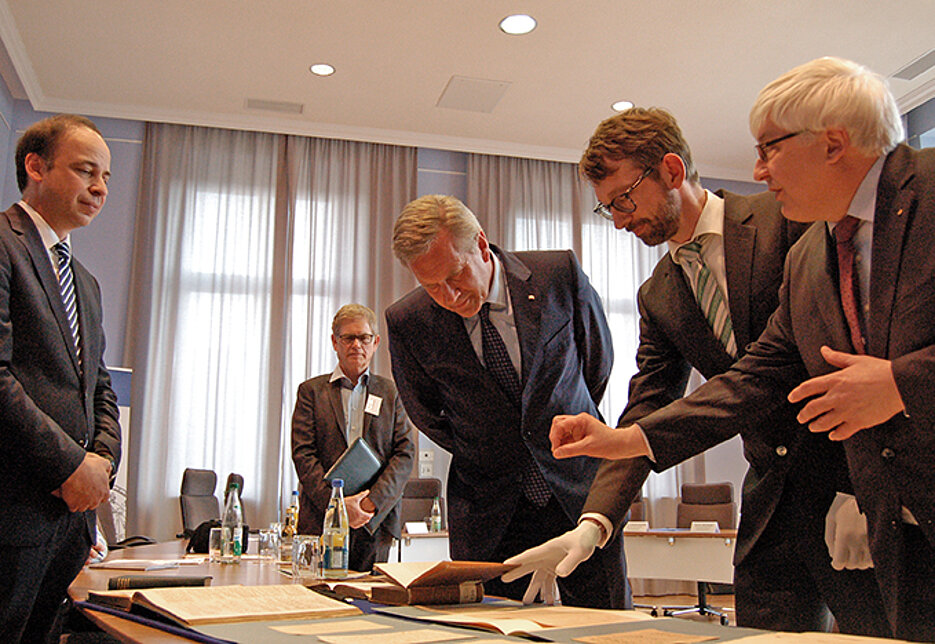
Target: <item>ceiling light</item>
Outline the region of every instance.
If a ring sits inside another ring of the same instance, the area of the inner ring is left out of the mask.
[[[331,75],[335,72],[335,68],[332,65],[321,63],[310,65],[310,71],[314,74],[320,76],[327,76]]]
[[[499,26],[501,30],[510,35],[522,35],[531,32],[537,25],[536,20],[531,16],[524,14],[515,14],[506,17],[500,21]]]
[[[631,101],[618,101],[614,103],[611,106],[614,111],[621,112],[631,108],[635,105]]]

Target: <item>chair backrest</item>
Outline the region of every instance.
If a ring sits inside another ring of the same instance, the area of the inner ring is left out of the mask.
[[[646,514],[644,511],[644,506],[642,496],[642,491],[638,491],[630,506],[629,511],[630,515],[628,521],[644,521]]]
[[[434,498],[439,496],[442,515],[442,529],[447,528],[444,499],[441,495],[442,485],[440,480],[436,478],[414,478],[408,480],[404,489],[400,509],[402,522],[421,521],[426,517],[430,516]]]
[[[183,531],[188,532],[192,531],[199,525],[207,520],[220,518],[220,512],[218,501],[214,494],[217,479],[216,472],[209,470],[186,468],[182,478],[180,497],[180,502]]]
[[[228,496],[232,483],[237,483],[238,485],[240,497],[242,501],[244,497],[244,481],[243,476],[236,473],[230,473],[227,480],[224,490],[224,506],[226,506]]]
[[[677,507],[677,528],[690,528],[693,521],[717,521],[721,529],[736,529],[736,506],[733,495],[733,486],[729,481],[720,483],[690,484],[683,484],[681,489],[682,495]]]

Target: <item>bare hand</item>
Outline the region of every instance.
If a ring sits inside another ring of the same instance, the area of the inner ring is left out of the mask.
[[[368,497],[370,490],[365,490],[346,498],[346,502],[349,524],[351,528],[359,528],[366,524],[373,516],[375,511],[375,507]]]
[[[77,512],[92,510],[108,499],[110,491],[109,484],[111,469],[110,461],[96,454],[88,452],[78,467],[53,494],[60,497],[67,505],[70,511]]]
[[[807,380],[791,391],[787,397],[792,404],[813,397],[802,409],[797,416],[798,422],[808,425],[812,432],[829,432],[830,440],[845,440],[861,430],[881,424],[905,409],[894,379],[890,361],[870,356],[844,353],[822,346],[821,352],[824,359],[831,365],[841,370]]]
[[[589,456],[610,459],[631,458],[648,454],[641,432],[635,425],[614,430],[585,412],[574,416],[560,415],[553,417],[550,434],[553,457],[558,458],[565,458],[577,456]]]

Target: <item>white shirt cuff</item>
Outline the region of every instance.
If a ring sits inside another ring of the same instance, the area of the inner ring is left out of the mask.
[[[613,535],[613,527],[608,518],[601,514],[597,513],[584,513],[579,519],[578,523],[586,519],[596,520],[604,529],[603,538],[597,543],[598,547],[603,548]]]

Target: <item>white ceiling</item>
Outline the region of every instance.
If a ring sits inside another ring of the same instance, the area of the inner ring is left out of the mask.
[[[752,139],[746,127],[748,110],[760,87],[787,69],[823,54],[855,59],[887,77],[935,47],[935,3],[931,0],[677,0],[641,2],[625,0],[119,0],[0,0],[0,37],[26,96],[37,110],[281,132],[570,161],[576,161],[598,121],[612,114],[609,104],[620,99],[667,108],[677,116],[690,141],[703,176],[749,180],[753,157]],[[436,106],[452,76],[510,83],[490,113]],[[904,111],[935,95],[935,68],[910,81],[891,79],[891,87]],[[529,36],[509,36],[498,30],[498,20],[516,11],[533,14],[539,25]],[[247,99],[301,104],[302,114],[286,114],[247,108]],[[338,69],[330,78],[313,77],[307,69],[314,62],[328,62]]]

